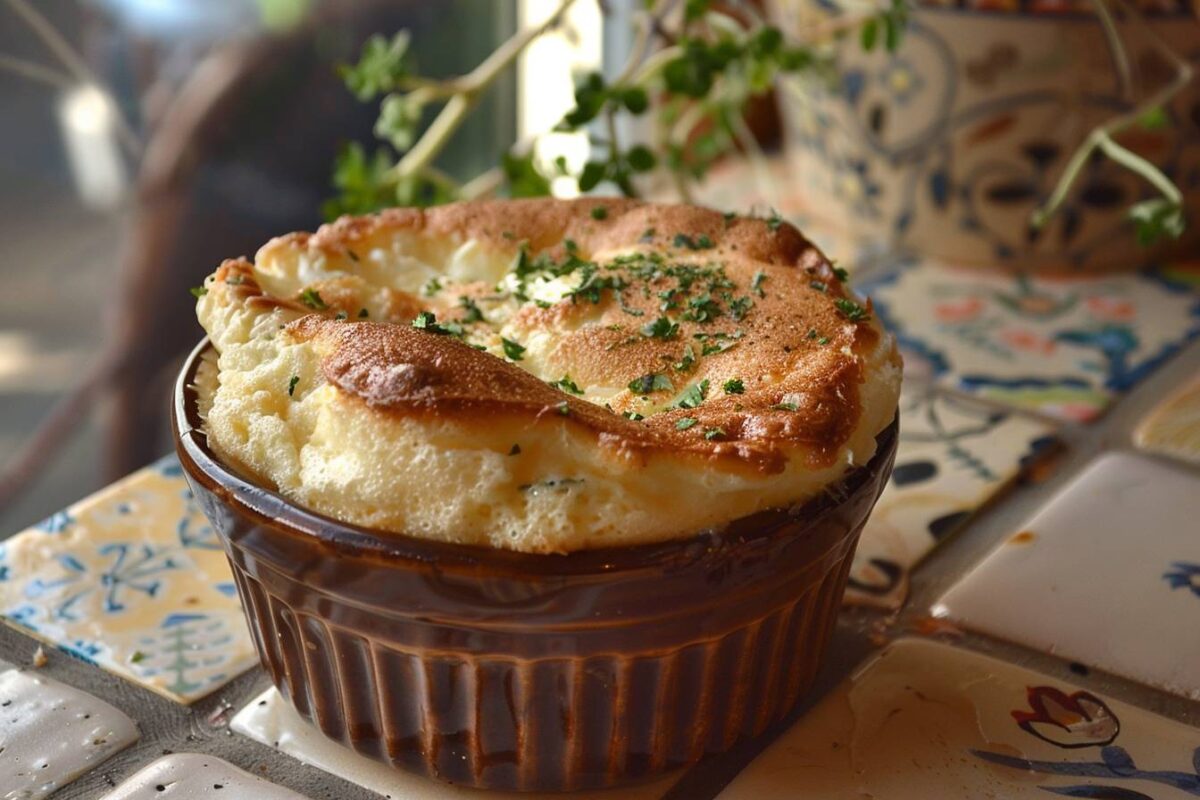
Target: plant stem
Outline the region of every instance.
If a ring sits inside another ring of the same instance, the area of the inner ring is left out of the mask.
[[[1157,167],[1113,141],[1114,135],[1133,126],[1149,111],[1165,105],[1192,81],[1194,72],[1190,64],[1175,53],[1146,25],[1137,11],[1133,9],[1132,14],[1143,26],[1144,32],[1175,67],[1176,73],[1174,79],[1128,111],[1093,129],[1072,156],[1047,201],[1033,212],[1031,222],[1035,228],[1041,228],[1062,205],[1090,156],[1098,149],[1152,184],[1172,202],[1178,202],[1179,191]],[[1164,186],[1170,186],[1170,192],[1164,190]],[[1120,158],[1114,157],[1112,153],[1118,153]]]
[[[1133,96],[1133,85],[1131,68],[1127,53],[1106,0],[1092,0],[1095,12],[1107,40],[1117,73],[1121,96],[1127,100]]]
[[[77,84],[71,76],[33,62],[27,61],[2,54],[0,54],[0,70],[5,70],[28,79],[42,82],[58,88],[69,88]]]
[[[530,43],[558,24],[575,0],[560,0],[558,6],[546,22],[541,25],[516,33],[469,73],[453,82],[457,89],[435,119],[414,145],[389,172],[389,177],[398,180],[418,174],[439,155],[451,138],[480,100],[484,92],[515,60]]]
[[[132,157],[141,156],[142,142],[110,93],[102,88],[103,84],[99,81],[83,59],[49,21],[25,0],[5,0],[13,12],[22,19],[38,38],[58,59],[67,70],[81,83],[97,87],[113,111],[118,139]]]

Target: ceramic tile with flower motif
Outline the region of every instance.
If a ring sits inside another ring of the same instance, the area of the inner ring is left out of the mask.
[[[126,478],[0,544],[0,614],[7,623],[65,651],[177,701],[191,703],[257,663],[222,546],[191,494],[173,455]]]
[[[935,616],[951,618],[959,625],[1045,651],[1173,692],[1200,700],[1200,535],[1200,477],[1132,453],[1110,453],[1098,459],[946,594],[934,608]]]
[[[97,698],[35,672],[8,669],[0,675],[0,791],[2,800],[34,800],[48,796],[135,742],[140,737],[137,725],[125,713]]]
[[[1180,389],[1157,406],[1138,427],[1134,435],[1135,442],[1141,449],[1200,464],[1200,377]]]
[[[996,659],[926,640],[897,640],[826,697],[768,747],[726,787],[717,800],[928,800],[932,798],[1107,798],[1111,800],[1181,800],[1200,796],[1200,731]]]
[[[251,774],[221,759],[197,753],[179,753],[167,755],[153,762],[131,776],[100,800],[204,800],[208,798],[218,798],[265,800],[306,800],[303,796]]]
[[[907,595],[908,572],[940,541],[958,530],[974,512],[1008,484],[1027,463],[1054,445],[1051,426],[1029,418],[915,384],[906,387],[901,402],[900,441],[892,476],[865,527],[857,549],[846,596],[847,603],[897,608]]]
[[[930,377],[961,390],[999,402],[1067,420],[1091,421],[1100,415],[1116,395],[1132,387],[1188,341],[1200,334],[1200,292],[1164,271],[1096,278],[1039,278],[957,270],[927,263],[893,271],[860,287],[874,300],[876,311],[897,336],[905,352],[907,377]]]
[[[566,796],[561,794],[485,792],[439,782],[398,770],[359,754],[325,736],[314,726],[301,718],[274,687],[253,700],[232,719],[230,727],[236,732],[286,753],[299,760],[387,797],[409,800],[478,800],[483,797],[494,800],[547,800]],[[571,793],[572,800],[649,800],[662,797],[679,776],[673,775],[654,782],[615,790]]]

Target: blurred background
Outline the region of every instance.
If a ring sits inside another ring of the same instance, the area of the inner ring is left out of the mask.
[[[0,297],[0,463],[10,463],[38,424],[54,416],[63,423],[34,447],[48,453],[59,433],[66,447],[0,510],[0,531],[14,531],[170,450],[166,398],[178,363],[200,336],[189,291],[224,258],[248,255],[274,234],[319,226],[335,152],[347,141],[371,142],[376,107],[357,102],[333,71],[336,63],[353,62],[368,35],[411,29],[413,54],[423,73],[435,77],[469,71],[516,29],[543,20],[556,4],[542,0],[37,0],[35,8],[50,30],[24,12],[28,5],[0,0]],[[600,65],[603,47],[620,48],[628,30],[619,2],[604,21],[595,5],[580,3],[563,31],[540,39],[489,93],[474,120],[459,131],[438,164],[450,173],[466,178],[495,163],[517,136],[551,127],[572,104],[573,75]],[[81,396],[76,409],[59,405],[72,387],[89,382],[95,389]],[[95,86],[111,90],[116,109]],[[81,427],[68,434],[67,421],[82,420]],[[605,23],[619,35],[605,38]]]

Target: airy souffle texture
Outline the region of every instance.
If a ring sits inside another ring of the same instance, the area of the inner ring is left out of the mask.
[[[754,512],[804,502],[874,455],[874,438],[896,415],[901,369],[893,340],[820,252],[787,223],[622,199],[467,202],[429,210],[398,209],[274,239],[254,259],[226,261],[205,282],[197,313],[220,357],[199,378],[208,440],[221,459],[310,509],[376,530],[529,552],[552,553],[666,540],[695,534]]]

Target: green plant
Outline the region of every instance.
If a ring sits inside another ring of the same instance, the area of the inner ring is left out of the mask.
[[[574,174],[561,158],[549,169],[535,160],[533,143],[521,143],[503,155],[497,167],[463,184],[434,167],[432,163],[490,85],[534,39],[557,26],[575,0],[562,0],[545,25],[513,36],[469,74],[440,81],[419,77],[410,56],[407,32],[370,38],[357,63],[339,68],[348,88],[363,102],[382,98],[375,133],[385,144],[370,154],[359,144],[348,145],[337,157],[333,182],[338,194],[325,205],[326,216],[366,212],[391,205],[430,205],[505,191],[515,197],[548,195],[553,177],[570,176],[584,193],[606,183],[627,196],[637,196],[637,176],[657,170],[665,171],[681,199],[687,202],[713,162],[736,147],[757,160],[761,153],[742,116],[747,101],[770,90],[780,76],[801,75],[829,81],[836,77],[828,43],[856,31],[863,49],[898,49],[908,22],[908,0],[889,0],[867,13],[842,16],[804,41],[791,41],[746,5],[737,6],[749,22],[715,11],[711,0],[661,0],[649,0],[636,16],[634,43],[630,57],[612,80],[595,73],[584,76],[575,89],[575,107],[563,117],[556,131],[591,130],[592,157]],[[1129,213],[1139,240],[1148,245],[1164,237],[1178,238],[1184,229],[1183,198],[1177,187],[1156,166],[1117,142],[1116,135],[1134,125],[1164,125],[1163,106],[1193,79],[1190,65],[1160,42],[1134,9],[1126,14],[1139,22],[1177,71],[1174,81],[1091,132],[1072,156],[1052,193],[1033,214],[1031,224],[1039,229],[1057,212],[1076,185],[1089,158],[1098,151],[1146,180],[1160,195],[1132,206]],[[1126,94],[1132,98],[1131,70],[1109,4],[1124,7],[1124,0],[1093,0],[1097,16],[1108,37]],[[619,116],[652,116],[653,137],[647,142],[621,142]],[[443,106],[429,127],[417,136],[423,110],[434,103]]]

